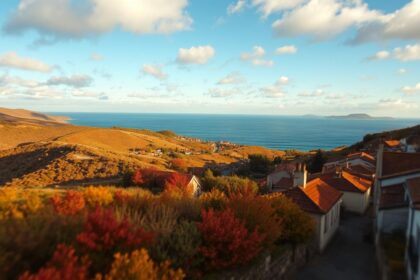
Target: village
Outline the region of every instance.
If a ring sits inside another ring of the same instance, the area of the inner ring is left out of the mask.
[[[329,160],[324,163],[320,172],[310,174],[304,161],[298,158],[283,161],[275,165],[273,170],[264,178],[256,180],[260,188],[264,188],[266,193],[281,193],[290,199],[312,218],[315,224],[315,236],[314,245],[321,258],[326,250],[333,255],[341,252],[334,252],[334,248],[329,248],[331,243],[345,233],[346,228],[340,229],[349,217],[365,220],[365,225],[358,233],[360,243],[368,243],[375,266],[370,268],[368,274],[360,274],[361,279],[369,279],[374,276],[379,279],[420,279],[419,265],[420,239],[420,138],[416,136],[409,139],[388,140],[362,151]],[[196,197],[202,193],[202,184],[199,178],[203,176],[206,168],[189,168],[188,182],[193,187]],[[246,162],[220,167],[219,174],[227,176],[236,173]],[[158,176],[162,178],[173,172],[161,171]],[[351,273],[358,273],[357,269],[350,265]],[[306,275],[304,270],[301,278],[304,279]]]

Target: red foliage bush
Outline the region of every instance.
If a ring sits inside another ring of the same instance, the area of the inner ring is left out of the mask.
[[[32,275],[28,272],[25,272],[18,280],[84,280],[88,279],[88,271],[90,263],[86,256],[81,259],[75,254],[75,250],[73,247],[64,245],[65,244],[59,244],[56,249],[51,260],[47,263],[45,267],[41,268],[37,273]]]
[[[67,191],[64,197],[62,197],[58,194],[56,194],[51,198],[51,202],[53,206],[55,211],[60,214],[67,215],[75,215],[85,207],[85,201],[82,193],[78,191],[70,190],[68,191]]]
[[[185,197],[189,197],[193,196],[194,192],[194,190],[193,186],[188,183],[190,183],[189,176],[184,174],[173,172],[167,179],[165,183],[165,187],[164,189],[165,193],[174,194],[179,195]]]
[[[131,181],[132,179],[133,184],[138,185],[142,185],[145,181],[143,173],[143,170],[142,170],[138,169],[140,170],[135,171],[132,176]]]
[[[203,239],[203,244],[199,250],[204,257],[208,269],[221,269],[231,267],[236,265],[245,264],[257,256],[261,249],[262,238],[257,231],[249,232],[241,221],[235,217],[231,210],[227,210],[216,212],[211,209],[207,211],[202,211],[202,222],[197,225]]]
[[[125,219],[119,223],[111,210],[96,208],[96,210],[88,215],[87,221],[84,227],[84,231],[77,236],[77,241],[82,245],[91,250],[97,251],[119,249],[119,250],[130,249],[134,249],[144,244],[150,244],[153,240],[153,234],[145,231],[140,228],[136,229]]]

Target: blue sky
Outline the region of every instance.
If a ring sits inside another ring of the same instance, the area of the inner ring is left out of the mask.
[[[366,113],[399,117],[420,117],[420,0],[404,1],[321,0],[171,0],[12,0],[0,2],[0,106],[46,111],[151,112],[192,113],[275,114],[281,115]]]

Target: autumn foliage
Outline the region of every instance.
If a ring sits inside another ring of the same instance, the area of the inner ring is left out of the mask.
[[[55,211],[59,214],[68,215],[74,215],[81,211],[85,206],[85,202],[83,194],[78,191],[70,190],[65,193],[64,197],[63,197],[58,194],[56,194],[51,198],[51,202],[53,206]]]
[[[239,265],[245,264],[254,258],[262,249],[261,245],[263,238],[257,231],[249,232],[246,228],[243,222],[236,218],[234,214],[231,210],[227,210],[216,212],[211,209],[207,211],[203,210],[202,215],[202,222],[198,224],[198,228],[203,237],[203,244],[200,249],[201,254],[204,256],[207,269],[221,269]]]
[[[185,197],[190,197],[194,195],[194,188],[190,182],[190,177],[187,175],[182,174],[173,172],[166,180],[164,189],[165,193],[168,193],[174,195]]]
[[[94,212],[90,213],[85,224],[84,231],[77,236],[77,241],[82,245],[91,250],[98,251],[110,250],[115,248],[122,249],[128,249],[152,243],[153,238],[153,234],[145,231],[140,228],[135,229],[126,219],[120,222],[116,220],[112,210],[97,208]]]
[[[51,260],[47,263],[45,267],[41,268],[36,274],[30,274],[29,272],[25,272],[18,280],[88,280],[88,271],[90,263],[86,257],[80,258],[76,255],[76,251],[73,247],[64,245],[65,244],[59,244]]]

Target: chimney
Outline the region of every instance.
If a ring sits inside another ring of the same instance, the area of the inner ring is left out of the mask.
[[[299,163],[297,164],[297,168],[294,172],[293,177],[293,187],[297,187],[301,186],[304,188],[305,188],[307,181],[307,172],[306,167],[304,163]]]
[[[341,178],[342,169],[341,166],[338,165],[334,168],[336,168],[335,173],[336,178]]]

